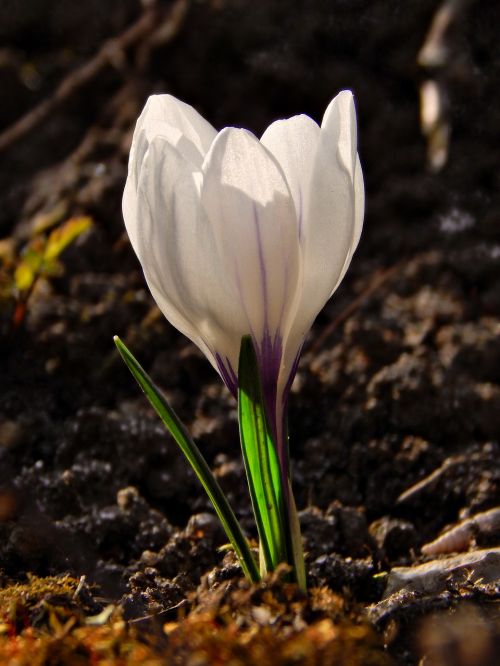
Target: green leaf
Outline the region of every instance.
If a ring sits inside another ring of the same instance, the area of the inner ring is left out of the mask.
[[[264,567],[261,561],[261,570],[273,571],[279,563],[287,561],[286,550],[286,535],[283,520],[283,492],[279,462],[275,445],[267,421],[257,360],[251,336],[243,336],[241,343],[238,374],[238,402],[240,437],[249,487],[260,540]]]
[[[306,582],[306,577],[302,539],[300,524],[291,485],[291,480],[287,479],[287,491],[288,493],[284,511],[285,519],[285,523],[287,526],[287,544],[288,560],[292,567],[294,576],[297,583],[300,588],[305,591],[307,587]]]
[[[252,581],[256,582],[260,580],[260,576],[255,561],[239,524],[227,500],[204,458],[185,427],[169,404],[142,367],[118,336],[114,336],[114,341],[124,361],[172,436],[184,454],[202,484],[210,499],[228,537],[239,559],[245,575]]]

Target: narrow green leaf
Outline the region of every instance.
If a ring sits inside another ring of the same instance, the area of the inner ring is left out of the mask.
[[[146,395],[148,399],[179,446],[202,484],[210,499],[228,537],[238,556],[245,575],[252,581],[256,582],[260,580],[260,576],[255,561],[239,524],[227,500],[204,458],[182,423],[154,383],[139,363],[118,336],[114,336],[114,341],[124,361]]]
[[[287,481],[285,482],[283,495],[284,497],[284,504],[283,513],[286,530],[288,562],[292,566],[294,577],[300,588],[306,591],[306,577],[303,546],[300,524],[292,489],[290,464],[288,466]],[[286,449],[286,457],[289,461],[289,446],[288,425],[285,418],[283,438]]]
[[[285,514],[285,523],[288,527],[287,532],[287,544],[288,558],[289,562],[292,566],[295,579],[298,585],[302,590],[306,591],[306,577],[304,555],[300,525],[298,514],[291,486],[291,480],[287,479],[287,485],[288,499],[285,503],[284,516]]]
[[[261,549],[265,567],[261,565],[261,570],[273,571],[279,563],[287,561],[286,552],[286,537],[284,530],[282,510],[283,504],[281,476],[276,447],[268,426],[262,392],[260,376],[257,360],[251,336],[243,336],[241,343],[238,376],[238,401],[240,436],[248,482],[261,545]]]

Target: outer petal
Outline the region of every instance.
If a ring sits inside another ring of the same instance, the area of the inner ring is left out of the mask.
[[[158,122],[166,124],[176,129],[189,141],[193,144],[199,154],[199,160],[197,166],[201,166],[202,161],[217,133],[215,129],[191,106],[170,95],[154,95],[149,97],[136,125],[136,133],[148,128]]]
[[[354,234],[352,252],[356,250],[359,242],[362,230],[365,210],[365,196],[364,181],[362,169],[358,155],[356,155],[356,161],[354,177],[355,203],[355,219]]]
[[[299,267],[299,254],[293,201],[283,173],[273,158],[252,133],[228,127],[219,134],[206,158],[203,168],[205,176],[201,194],[202,203],[211,223],[227,279],[235,282],[248,319],[248,330],[259,344],[267,333],[271,335],[283,331],[296,293]]]
[[[151,291],[161,310],[170,322],[200,347],[215,367],[221,370],[217,355],[224,360],[234,356],[233,347],[238,345],[246,325],[246,317],[233,285],[224,273],[212,230],[199,200],[199,181],[201,176],[164,137],[156,137],[150,145],[142,167],[138,196],[138,214],[141,220],[137,238],[138,255]],[[230,372],[230,366],[226,365],[225,369]]]
[[[299,115],[286,120],[278,120],[270,125],[261,138],[261,142],[273,155],[282,167],[294,201],[298,223],[298,236],[301,237],[304,217],[309,204],[310,183],[312,175],[320,132],[320,128],[315,121],[305,115]]]
[[[123,197],[122,208],[126,226],[132,245],[137,253],[137,191],[142,163],[151,142],[155,136],[162,136],[175,147],[191,162],[199,168],[201,167],[204,157],[216,135],[215,129],[192,107],[178,100],[170,95],[155,95],[149,97],[143,110],[137,121],[129,157],[128,174]]]
[[[354,224],[353,237],[349,252],[340,275],[329,296],[333,294],[339,285],[348,269],[353,255],[358,245],[362,230],[365,206],[365,201],[364,184],[362,170],[358,155],[356,155],[356,160],[354,178],[354,193],[355,197],[354,206]]]
[[[356,120],[352,94],[344,90],[331,102],[324,115],[313,171],[308,209],[304,221],[303,246],[303,276],[302,293],[298,302],[295,319],[286,342],[281,379],[282,387],[288,381],[288,377],[306,335],[316,316],[337,286],[345,271],[356,246],[361,231],[364,199],[361,169],[357,167],[357,149]]]
[[[136,128],[133,139],[129,161],[129,169],[122,202],[122,208],[124,219],[128,234],[135,251],[137,252],[137,237],[139,220],[137,214],[137,193],[141,167],[150,144],[156,136],[161,137],[178,150],[185,159],[192,163],[201,165],[201,157],[195,145],[184,136],[180,130],[160,120],[151,120]]]
[[[341,273],[353,240],[355,215],[354,174],[356,155],[356,121],[352,94],[344,90],[331,102],[324,115],[312,178],[309,205],[305,219],[304,236],[304,298],[303,307],[299,311],[302,317],[306,311],[313,319],[328,298]]]

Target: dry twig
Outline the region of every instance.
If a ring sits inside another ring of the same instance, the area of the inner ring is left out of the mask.
[[[78,90],[95,78],[103,69],[114,64],[121,59],[123,52],[151,35],[154,39],[154,44],[169,41],[175,36],[185,15],[187,6],[187,0],[177,0],[170,9],[166,17],[162,20],[159,9],[154,6],[145,10],[138,20],[130,26],[118,37],[106,41],[93,58],[72,72],[61,82],[52,95],[44,100],[19,119],[0,134],[0,151],[5,150],[37,126],[59,106]],[[163,39],[156,38],[160,30],[164,32]]]

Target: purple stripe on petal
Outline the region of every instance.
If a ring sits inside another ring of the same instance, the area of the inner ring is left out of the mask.
[[[225,362],[222,358],[219,353],[215,354],[216,363],[222,378],[227,387],[233,396],[237,399],[237,377],[228,358],[226,356]]]
[[[283,412],[286,412],[287,405],[288,403],[288,399],[292,384],[296,374],[299,362],[302,349],[302,346],[301,346],[295,358],[286,383],[283,391],[282,400]]]
[[[231,381],[232,381],[232,385],[235,387],[235,391],[234,391],[236,394],[236,387],[238,386],[238,380],[237,375],[233,368],[231,363],[228,357],[226,357],[226,361]]]
[[[278,379],[282,356],[282,339],[280,335],[276,334],[272,337],[266,328],[261,342],[254,340],[260,370],[263,394],[264,401],[269,421],[275,439],[277,435],[276,412]]]

